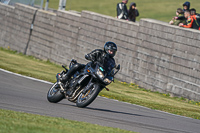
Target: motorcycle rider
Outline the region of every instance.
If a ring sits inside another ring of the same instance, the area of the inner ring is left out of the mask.
[[[113,57],[114,57],[117,51],[117,45],[113,42],[109,42],[111,41],[107,42],[106,42],[104,46],[104,50],[100,49],[96,49],[94,50],[90,53],[85,55],[85,57],[86,59],[91,61],[93,62],[97,61],[101,63],[104,67],[106,71],[111,71],[115,66],[115,61]],[[58,76],[57,80],[58,84],[64,84],[66,83],[68,79],[70,79],[73,74],[77,71],[85,67],[85,65],[77,63],[74,59],[72,62],[74,63],[67,73],[61,77]],[[64,85],[63,87],[65,88]]]

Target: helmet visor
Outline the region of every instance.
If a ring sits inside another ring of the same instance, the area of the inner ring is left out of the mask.
[[[108,54],[112,56],[113,58],[115,56],[116,52],[116,50],[110,50],[109,48],[108,53]]]

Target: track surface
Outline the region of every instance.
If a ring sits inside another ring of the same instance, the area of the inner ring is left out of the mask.
[[[188,118],[174,115],[138,106],[116,101],[107,99],[106,98],[98,97],[91,105],[84,109],[76,107],[74,103],[64,100],[59,103],[55,104],[48,102],[46,96],[47,92],[51,85],[50,83],[46,83],[39,81],[25,78],[25,77],[6,72],[0,69],[0,108],[5,109],[25,112],[30,113],[50,116],[57,117],[61,117],[72,120],[83,121],[104,126],[115,127],[127,130],[144,133],[200,133],[200,121],[195,119]]]

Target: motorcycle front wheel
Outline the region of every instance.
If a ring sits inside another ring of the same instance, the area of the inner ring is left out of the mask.
[[[62,98],[63,100],[65,96],[63,96],[65,95],[60,92],[60,86],[59,88],[57,82],[53,84],[49,90],[47,94],[47,98],[49,102],[54,103],[56,103],[62,100]]]
[[[90,88],[92,89],[90,89],[84,94],[82,93],[78,96],[76,104],[77,107],[83,108],[87,106],[93,102],[96,98],[98,95],[100,91],[100,86],[95,84]]]

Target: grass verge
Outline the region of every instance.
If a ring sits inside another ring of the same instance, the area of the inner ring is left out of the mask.
[[[116,99],[120,101],[128,102],[134,104],[141,105],[149,108],[163,111],[179,115],[190,117],[196,119],[200,119],[200,102],[196,102],[191,100],[176,97],[172,98],[169,94],[163,94],[156,92],[152,92],[148,90],[138,87],[138,85],[132,84],[128,84],[124,82],[116,81],[107,87],[111,90],[109,91],[103,90],[99,95],[109,98],[114,99]],[[56,73],[60,72],[62,69],[62,67],[58,65],[52,63],[48,61],[45,61],[39,60],[31,56],[26,56],[22,54],[6,49],[0,48],[0,68],[1,68],[15,72],[21,74],[37,78],[45,80],[52,82],[56,81],[55,77]]]
[[[132,0],[134,1],[129,0],[127,4],[127,8],[129,9],[129,6],[131,2],[135,2],[137,5],[137,9],[139,10],[140,16],[136,18],[138,22],[141,18],[150,18],[163,21],[168,22],[172,19],[172,17],[176,15],[175,13],[178,7],[179,8],[183,8],[183,4],[186,0],[185,1],[179,0]],[[80,12],[83,10],[87,10],[98,13],[103,14],[110,16],[116,17],[116,7],[117,3],[121,2],[123,0],[86,0],[67,0],[66,9],[67,10],[75,10]],[[196,12],[200,12],[199,8],[200,6],[199,0],[190,0],[191,6],[189,7],[194,8],[198,11]],[[51,0],[49,3],[49,7],[51,8],[58,9],[59,1],[57,0]]]
[[[82,133],[80,132],[87,133],[114,133],[133,133],[130,131],[122,130],[118,128],[105,127],[97,125],[87,123],[68,120],[61,118],[57,118],[32,114],[25,113],[6,110],[4,110],[0,109],[0,133],[56,133],[54,132],[61,133],[65,133],[63,132],[72,133]]]

